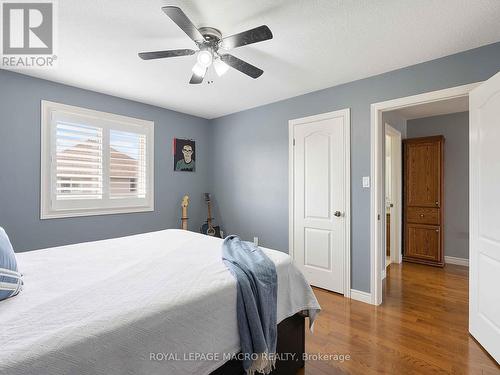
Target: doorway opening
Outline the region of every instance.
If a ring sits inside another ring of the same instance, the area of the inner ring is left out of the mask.
[[[413,314],[429,314],[414,325],[414,329],[424,329],[440,320],[439,326],[458,332],[460,337],[464,337],[464,343],[456,345],[465,345],[468,337],[469,231],[469,101],[467,96],[429,103],[383,113],[384,127],[383,156],[383,192],[385,199],[384,214],[381,219],[385,231],[383,248],[385,255],[382,259],[382,274],[383,306],[401,302]],[[470,340],[470,353],[481,352],[480,346]],[[396,244],[398,234],[402,240],[402,247],[398,248]],[[458,314],[454,317],[450,316],[450,305]],[[399,217],[399,202],[402,202],[402,218]],[[485,359],[484,368],[491,364]]]
[[[385,134],[384,192],[385,196],[385,238],[386,258],[385,267],[392,263],[400,263],[398,256],[402,254],[402,261],[440,267],[450,263],[468,267],[469,246],[469,106],[467,96],[419,105],[384,113],[383,118],[396,124],[398,130],[386,123]],[[399,220],[399,199],[402,194],[403,220]],[[396,248],[396,237],[403,238],[403,248]],[[402,132],[404,137],[398,139]]]
[[[386,123],[401,133],[402,139],[407,138],[407,122],[417,119],[459,112],[463,112],[463,107],[456,109],[461,104],[466,103],[468,111],[468,98],[469,92],[481,84],[477,83],[438,91],[372,104],[372,150],[371,155],[372,159],[371,172],[372,179],[371,204],[371,303],[377,305],[381,304],[383,298],[382,283],[386,268],[386,258],[387,251],[386,242],[387,229],[386,218],[385,170],[386,158],[385,147]],[[427,242],[437,241],[435,236],[431,238],[431,231],[442,230],[439,228],[427,227],[428,223],[420,223],[417,230],[413,230],[410,234]],[[405,227],[404,223],[405,217],[404,213],[405,197],[400,200],[402,216],[400,222],[393,225],[401,237],[401,246],[397,249],[398,255],[402,257],[405,249]],[[403,177],[401,185],[398,191],[403,190]],[[403,159],[401,163],[404,171]]]
[[[421,283],[408,284],[404,269],[418,267],[421,271],[431,269],[440,275],[458,267],[465,272],[465,279],[469,283],[469,288],[462,288],[463,295],[459,305],[465,313],[459,314],[466,319],[461,326],[460,333],[466,335],[473,346],[479,344],[498,362],[500,355],[500,321],[496,312],[500,303],[496,287],[500,273],[500,240],[498,236],[498,225],[500,218],[498,207],[498,163],[500,131],[498,125],[500,113],[500,72],[486,81],[374,104],[371,107],[371,163],[372,190],[371,195],[371,303],[377,305],[382,303],[382,272],[385,255],[383,231],[384,193],[384,137],[382,116],[385,112],[413,110],[420,111],[435,107],[442,107],[455,101],[467,99],[469,114],[463,116],[468,120],[467,143],[469,156],[454,168],[446,167],[442,155],[447,155],[444,135],[419,134],[411,141],[404,141],[404,155],[410,163],[404,159],[405,184],[410,180],[416,186],[405,186],[403,201],[405,206],[404,218],[405,222],[404,260],[413,261],[418,260],[420,264],[403,262],[401,267],[402,280],[407,286],[401,297],[408,299],[408,294],[419,288],[424,297],[429,286]],[[443,183],[429,183],[437,180],[435,176],[443,176],[442,169],[464,173],[470,182],[461,184],[469,189],[468,195],[469,205],[466,198],[459,204],[450,205],[465,208],[462,212],[448,214],[452,220],[463,218],[469,219],[468,228],[462,232],[462,238],[470,242],[466,247],[470,261],[470,268],[454,264],[448,266],[444,264],[458,262],[469,263],[467,259],[451,256],[445,257],[447,247],[442,245],[442,237],[447,225],[453,227],[446,218],[446,200],[457,193],[452,185],[453,191],[439,190]],[[442,285],[446,291],[439,293],[436,300],[414,305],[444,313],[449,309],[443,299],[451,293],[459,292],[454,275],[444,276]],[[422,280],[430,283],[432,290],[437,284],[426,276]],[[457,162],[452,152],[448,151],[448,161]],[[385,292],[389,297],[393,286],[389,284]],[[414,181],[425,180],[424,189]],[[435,254],[428,252],[430,248],[439,249]],[[463,147],[459,151],[459,156],[465,155]],[[419,328],[426,329],[425,325],[436,320],[431,320]],[[434,268],[422,264],[434,263]],[[426,126],[416,126],[419,131]],[[407,244],[410,238],[413,245]],[[438,319],[441,326],[444,320]]]

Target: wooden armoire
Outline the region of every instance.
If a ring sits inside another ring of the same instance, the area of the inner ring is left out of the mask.
[[[413,262],[436,266],[444,267],[443,228],[443,193],[444,173],[443,169],[444,155],[444,136],[433,136],[432,137],[414,138],[404,140],[404,161],[403,165],[404,171],[404,247],[403,260]]]

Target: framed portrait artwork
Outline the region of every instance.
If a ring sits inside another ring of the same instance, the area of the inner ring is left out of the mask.
[[[174,171],[189,172],[195,172],[196,168],[196,152],[195,141],[188,139],[174,138],[173,141],[174,163]]]

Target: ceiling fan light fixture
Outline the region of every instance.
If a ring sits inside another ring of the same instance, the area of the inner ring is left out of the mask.
[[[229,67],[226,63],[223,62],[220,58],[216,58],[213,63],[214,67],[215,70],[218,76],[221,77],[228,71]]]
[[[204,68],[208,68],[212,63],[213,61],[213,57],[212,53],[208,50],[202,50],[198,53],[197,60],[197,64]]]
[[[193,67],[192,71],[195,75],[199,76],[203,76],[205,74],[206,68],[207,67],[204,67],[198,63],[196,63]]]
[[[223,36],[219,29],[211,27],[203,27],[197,28],[185,13],[177,6],[163,6],[162,10],[197,46],[199,50],[198,54],[194,49],[163,50],[139,53],[139,57],[143,60],[149,60],[182,56],[188,56],[196,54],[196,65],[192,68],[193,74],[189,82],[191,84],[201,84],[209,70],[210,66],[214,64],[214,69],[219,77],[225,74],[230,67],[237,70],[249,77],[254,79],[258,78],[263,74],[263,70],[255,66],[228,53],[219,54],[219,49],[227,50],[265,41],[273,38],[273,34],[267,25],[263,25],[235,34],[228,36]]]

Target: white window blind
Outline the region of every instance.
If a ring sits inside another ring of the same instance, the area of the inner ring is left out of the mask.
[[[146,173],[147,175],[146,152],[147,143],[145,134],[140,134],[121,131],[111,130],[110,135],[110,197],[115,199],[135,197],[136,198],[144,198],[146,195]]]
[[[50,102],[42,101],[42,197],[41,218],[47,218],[146,211],[152,211],[154,207],[154,154],[153,150],[154,140],[154,126],[152,122]]]
[[[56,192],[56,200],[84,199],[102,199],[103,193],[103,160],[102,156],[103,138],[103,129],[86,125],[63,122],[57,122],[56,125]]]

